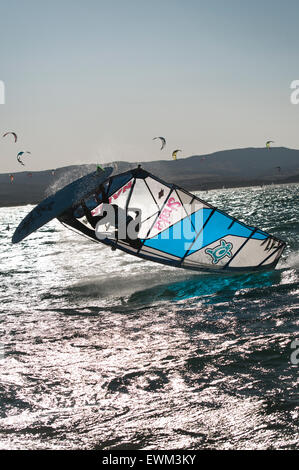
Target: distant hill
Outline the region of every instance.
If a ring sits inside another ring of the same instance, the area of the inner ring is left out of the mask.
[[[113,162],[104,166],[113,166],[114,174],[126,171],[141,163],[142,167],[165,180],[182,186],[188,190],[195,190],[228,187],[246,186],[276,183],[284,183],[299,182],[299,150],[283,148],[263,148],[250,148],[222,151],[206,155],[196,155],[174,161],[169,159],[149,162]],[[37,203],[49,194],[54,192],[74,180],[96,169],[96,165],[89,164],[57,168],[54,177],[50,170],[36,172],[32,172],[32,176],[28,176],[28,171],[15,173],[13,185],[10,182],[9,174],[0,174],[0,206],[24,205]]]

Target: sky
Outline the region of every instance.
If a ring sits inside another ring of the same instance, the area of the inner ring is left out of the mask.
[[[298,33],[299,1],[295,0],[108,0],[14,0],[0,1],[0,79],[5,85],[5,104],[0,104],[0,134],[12,130],[17,132],[19,139],[15,145],[8,137],[0,140],[0,172],[34,171],[77,164],[117,161],[144,161],[171,159],[172,150],[181,148],[180,158],[234,148],[264,147],[266,140],[274,140],[276,145],[299,149],[299,107],[290,103],[291,81],[299,79],[299,37]],[[16,161],[18,151],[31,151],[22,168]],[[151,140],[156,136],[165,136],[167,147],[161,152],[159,142]]]

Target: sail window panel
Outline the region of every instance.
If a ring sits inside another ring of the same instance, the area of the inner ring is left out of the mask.
[[[143,179],[137,178],[135,184],[133,188],[128,207],[128,210],[132,212],[132,211],[136,210],[141,212],[141,220],[144,221],[154,215],[158,211],[157,206],[154,199],[151,194]]]
[[[147,185],[156,203],[158,208],[161,209],[164,205],[165,201],[168,196],[170,192],[171,188],[148,176],[145,180]]]

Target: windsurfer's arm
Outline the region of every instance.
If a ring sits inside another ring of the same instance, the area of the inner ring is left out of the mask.
[[[97,197],[98,202],[100,202],[104,203],[109,204],[109,198],[107,194],[103,185],[101,184],[99,188],[99,190],[96,194],[96,199]]]

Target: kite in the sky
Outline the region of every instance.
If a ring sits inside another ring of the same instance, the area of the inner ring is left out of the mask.
[[[15,143],[17,142],[17,134],[14,132],[6,132],[3,136],[3,138],[10,134],[13,135]]]
[[[274,168],[277,169],[279,173],[281,172],[281,168],[282,167],[278,166]]]
[[[175,150],[172,152],[172,157],[175,161],[177,158],[177,153],[183,151],[179,149]]]
[[[27,154],[31,154],[31,152],[27,151],[26,152],[22,151],[23,152],[19,152],[17,155],[17,159],[20,164],[24,166],[25,166],[25,165],[21,159],[22,155]]]
[[[153,139],[153,140],[160,139],[162,144],[160,151],[161,149],[162,151],[165,146],[166,144],[166,139],[163,137],[156,137],[154,138]]]
[[[268,141],[266,142],[266,146],[270,151],[271,145],[271,143],[274,143],[274,141]]]

